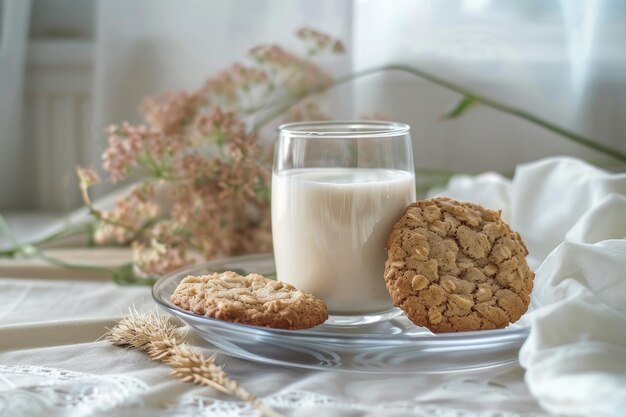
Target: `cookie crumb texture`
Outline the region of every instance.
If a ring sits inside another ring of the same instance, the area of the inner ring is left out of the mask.
[[[445,198],[417,201],[410,205],[395,226],[387,241],[388,259],[385,265],[385,282],[394,304],[404,310],[408,318],[416,324],[427,328],[436,333],[502,328],[518,320],[528,308],[534,275],[526,261],[527,250],[520,236],[501,220],[500,213],[472,203],[460,202]]]
[[[291,285],[278,281],[271,280],[257,274],[242,276],[233,271],[202,276],[189,276],[183,279],[170,298],[171,302],[185,310],[207,317],[245,324],[292,330],[309,328],[323,323],[328,317],[327,309],[323,301],[309,294],[304,293]]]

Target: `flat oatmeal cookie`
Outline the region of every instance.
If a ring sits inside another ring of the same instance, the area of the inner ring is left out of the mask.
[[[423,200],[409,205],[401,219],[396,223],[387,241],[388,259],[385,265],[384,279],[394,304],[404,310],[408,318],[416,324],[427,328],[436,333],[502,328],[518,320],[528,308],[534,275],[526,261],[527,249],[518,233],[514,232],[500,219],[500,213],[472,203],[460,202],[445,198],[436,198],[429,200]]]
[[[323,301],[303,292],[288,284],[278,281],[271,280],[257,274],[242,276],[233,271],[202,276],[189,276],[183,279],[171,296],[170,301],[185,310],[207,317],[245,324],[293,330],[309,328],[323,323],[328,317],[327,309]]]

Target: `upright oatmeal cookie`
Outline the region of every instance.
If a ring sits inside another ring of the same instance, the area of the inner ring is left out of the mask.
[[[278,281],[271,280],[257,274],[242,276],[233,271],[202,276],[189,276],[183,279],[170,298],[171,302],[185,310],[211,318],[253,325],[293,330],[309,328],[323,323],[328,317],[327,309],[323,301],[303,292],[288,284]]]
[[[388,259],[385,265],[384,279],[394,304],[404,310],[410,320],[435,332],[448,332],[503,328],[509,323],[517,321],[528,308],[534,275],[526,261],[527,250],[520,236],[501,220],[500,213],[475,204],[455,201],[447,198],[436,198],[412,203],[394,227],[387,241]]]

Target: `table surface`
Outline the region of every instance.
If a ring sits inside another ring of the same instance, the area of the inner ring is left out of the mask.
[[[167,367],[149,360],[143,353],[113,346],[99,338],[132,308],[141,311],[157,311],[148,287],[119,287],[100,276],[64,270],[31,260],[1,260],[0,265],[0,402],[0,416],[31,415],[77,416],[95,412],[102,415],[257,416],[248,405],[210,389],[180,382],[172,378]],[[322,409],[325,416],[546,416],[528,392],[523,380],[524,372],[518,365],[489,370],[433,375],[369,375],[330,371],[309,371],[258,364],[219,354],[217,360],[230,376],[278,411],[289,416],[318,416]],[[54,255],[78,262],[98,262],[112,265],[130,259],[126,249],[57,249]],[[9,222],[22,240],[35,236],[34,228],[39,228],[56,215],[38,214],[23,215],[18,213],[7,217]],[[190,333],[190,342],[210,354],[211,346]]]

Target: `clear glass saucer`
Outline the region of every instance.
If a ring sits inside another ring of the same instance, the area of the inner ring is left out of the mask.
[[[274,271],[274,261],[271,253],[218,260],[193,266],[175,272],[160,279],[153,287],[153,297],[161,307],[187,324],[205,340],[225,354],[263,363],[302,368],[373,373],[437,373],[483,369],[508,365],[517,362],[519,348],[528,335],[528,328],[514,323],[505,329],[441,334],[435,335],[427,329],[416,326],[403,315],[394,310],[387,320],[345,326],[325,323],[311,329],[294,331],[246,325],[208,318],[185,311],[169,302],[169,298],[180,281],[188,275],[200,275],[231,270],[244,275],[253,272],[265,275],[272,275]]]
[[[329,313],[329,316],[324,325],[328,327],[332,326],[339,327],[349,327],[371,325],[376,323],[388,321],[404,314],[402,310],[396,307],[394,307],[384,311],[373,313],[346,315],[342,315]]]

